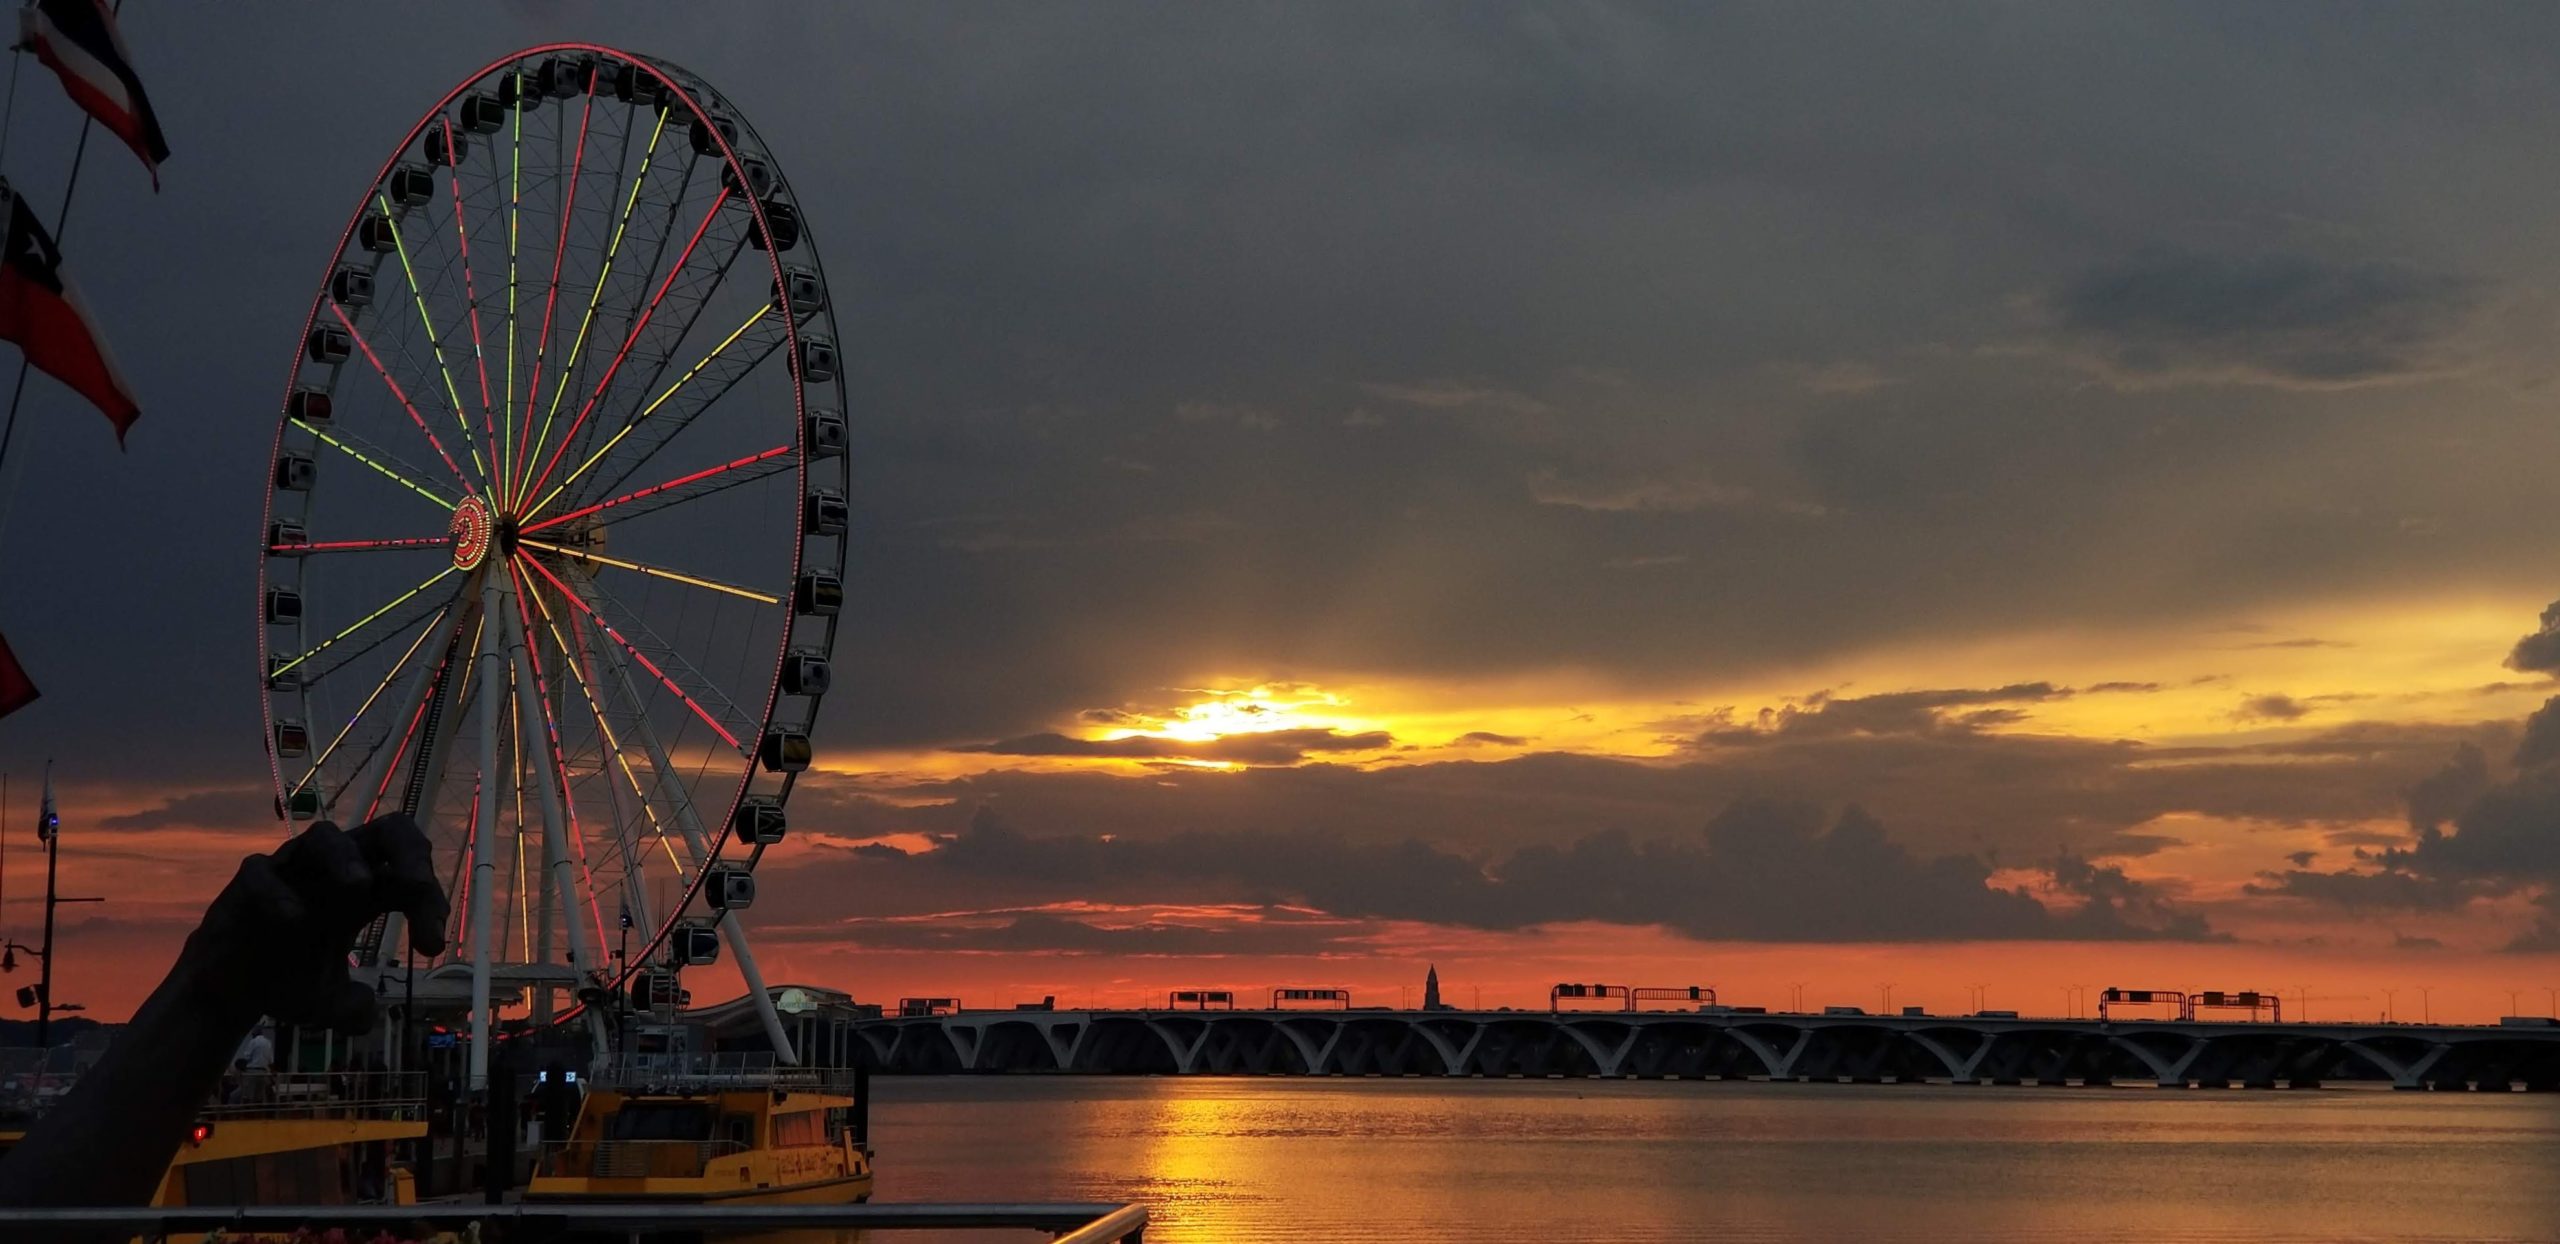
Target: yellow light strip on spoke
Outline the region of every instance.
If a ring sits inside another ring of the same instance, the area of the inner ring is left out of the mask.
[[[378,619],[386,613],[420,594],[440,580],[457,572],[459,568],[449,565],[436,574],[310,650],[303,653],[272,672],[270,678],[287,672]]]
[[[615,230],[566,363],[558,374],[554,397],[546,410],[540,430],[528,444],[522,460],[528,465],[539,460],[541,450],[569,382],[574,376],[603,291],[608,282],[638,196],[644,186],[669,113],[661,112],[656,123]],[[528,490],[538,481],[522,481],[521,487]]]
[[[588,681],[578,668],[580,662],[569,660],[569,649],[532,576],[521,577],[548,631],[563,654],[563,663],[580,689],[605,740],[669,861],[681,874],[683,869],[645,792],[629,765],[622,746],[611,729],[601,705]],[[579,653],[583,659],[585,648],[582,634]],[[629,852],[626,846],[623,852],[628,863]],[[662,782],[669,775],[660,775]]]
[[[377,202],[393,237],[400,262],[413,294],[413,302],[417,309],[451,402],[452,408],[462,432],[462,438],[484,483],[491,481],[488,465],[483,462],[469,425],[459,393],[442,352],[440,338],[434,327],[405,248],[403,237],[386,197],[377,193]]]
[[[516,369],[518,296],[518,239],[521,190],[521,124],[524,108],[514,106],[511,110],[511,162],[508,237],[508,332],[505,387],[498,421],[502,442],[499,452],[499,477],[492,493],[504,500],[513,444],[513,385]],[[514,77],[517,99],[522,100],[524,87],[523,72],[518,68]]]
[[[456,503],[446,499],[326,432],[298,418],[289,418],[289,422],[313,435],[321,441],[347,454],[447,511],[456,510]]]
[[[566,547],[517,537],[520,546],[625,570],[651,577],[666,579],[767,604],[780,604],[780,598],[727,584]]]
[[[288,798],[301,792],[319,773],[333,753],[345,740],[383,692],[388,690],[430,636],[436,632],[451,609],[449,605],[439,611],[375,689],[369,694],[344,727],[321,752],[307,773],[288,789]]]
[[[773,309],[771,303],[761,307],[659,396],[653,400],[611,437],[603,446],[571,472],[556,486],[525,513],[524,518],[528,522],[556,499],[581,476],[605,457],[641,422],[649,417],[661,406]]]

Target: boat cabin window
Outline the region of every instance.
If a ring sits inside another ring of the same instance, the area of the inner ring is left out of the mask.
[[[740,1149],[753,1148],[756,1143],[756,1118],[753,1114],[734,1113],[722,1116],[722,1139]]]
[[[698,1141],[710,1139],[712,1134],[712,1110],[708,1104],[679,1102],[632,1102],[616,1111],[609,1122],[605,1139],[635,1141]]]
[[[799,1111],[774,1115],[773,1121],[773,1145],[778,1146],[820,1145],[828,1142],[821,1111]]]

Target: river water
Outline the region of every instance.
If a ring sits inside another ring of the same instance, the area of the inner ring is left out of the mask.
[[[921,1078],[875,1079],[876,1200],[1142,1200],[1154,1213],[1148,1241],[1671,1241],[2005,1240],[2144,1241],[2560,1240],[2560,1094],[2433,1094],[2344,1089],[2293,1092],[1433,1079]]]

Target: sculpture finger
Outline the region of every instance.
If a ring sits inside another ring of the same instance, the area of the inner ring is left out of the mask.
[[[444,950],[450,903],[435,875],[432,843],[406,813],[393,813],[358,827],[353,833],[373,867],[373,892],[379,908],[400,911],[406,918],[411,946],[421,954],[434,955]]]

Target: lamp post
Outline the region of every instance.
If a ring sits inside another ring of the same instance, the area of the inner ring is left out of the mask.
[[[62,903],[104,902],[101,897],[63,897],[58,894],[58,844],[60,820],[53,791],[48,760],[38,825],[38,837],[44,843],[47,857],[47,881],[41,946],[29,947],[11,940],[0,945],[0,971],[14,971],[16,952],[23,950],[39,959],[40,982],[30,990],[20,990],[21,1006],[31,1002],[38,1008],[37,1044],[40,1049],[49,1048],[50,1020],[56,1010],[68,1012],[86,1009],[76,1004],[55,1004],[50,989],[53,973],[57,906]]]

